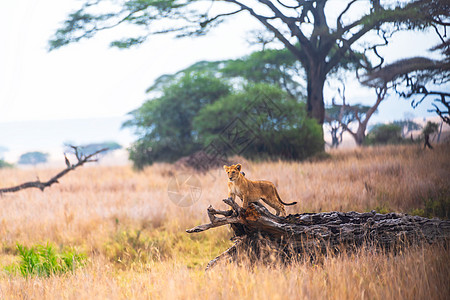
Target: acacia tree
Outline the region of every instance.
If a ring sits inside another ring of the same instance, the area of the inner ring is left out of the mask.
[[[50,42],[50,50],[94,36],[97,32],[126,24],[135,25],[146,30],[142,34],[111,42],[112,46],[125,48],[142,43],[152,34],[175,33],[179,36],[203,35],[226,18],[241,13],[247,13],[261,24],[299,60],[306,71],[307,83],[307,108],[309,116],[317,119],[319,123],[323,123],[325,114],[323,90],[327,75],[338,65],[341,60],[352,56],[358,41],[372,32],[379,35],[386,44],[393,32],[400,30],[409,30],[422,29],[431,25],[443,25],[441,15],[448,17],[447,0],[435,0],[385,1],[373,0],[369,1],[347,0],[333,2],[326,0],[260,0],[256,1],[238,0],[132,0],[113,1],[86,0],[81,8],[70,15]],[[365,49],[372,50],[383,61],[377,50],[380,43],[374,38],[372,45],[366,39]],[[443,12],[436,17],[436,7]]]
[[[427,111],[431,112],[435,112],[443,121],[450,125],[450,94],[444,90],[435,89],[440,86],[448,86],[450,79],[450,41],[448,38],[445,42],[442,37],[442,43],[432,48],[431,51],[441,50],[445,57],[443,60],[435,60],[423,57],[415,57],[399,60],[376,70],[367,73],[366,78],[364,82],[373,85],[380,84],[389,84],[393,86],[399,95],[407,99],[411,99],[411,105],[414,109],[428,97],[437,97],[432,104],[433,108]],[[420,96],[419,100],[416,96]]]
[[[334,103],[329,107],[326,110],[325,122],[330,126],[330,130],[332,141],[331,148],[337,148],[343,140],[343,135],[345,131],[350,131],[351,123],[357,122],[357,116],[360,120],[363,115],[365,115],[370,108],[370,106],[366,106],[361,104],[349,105],[345,104],[338,104]],[[356,133],[352,134],[350,133],[356,142]]]
[[[354,116],[357,122],[358,122],[358,126],[356,130],[353,130],[343,124],[346,131],[353,137],[355,141],[358,146],[362,145],[365,139],[367,126],[370,118],[377,110],[379,105],[385,98],[387,90],[387,86],[382,86],[384,87],[379,87],[375,88],[376,95],[376,99],[374,105],[370,106],[355,105],[348,108],[354,111]]]

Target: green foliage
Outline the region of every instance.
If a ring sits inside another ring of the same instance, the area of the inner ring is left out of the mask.
[[[202,145],[199,135],[192,123],[194,118],[203,107],[213,103],[220,98],[230,93],[230,88],[227,84],[216,78],[203,74],[186,74],[175,83],[164,88],[162,96],[145,102],[140,108],[130,113],[133,118],[125,123],[124,126],[134,127],[139,138],[130,149],[130,158],[134,163],[135,167],[140,168],[155,161],[163,161],[172,162],[179,158],[193,153],[201,149]]]
[[[267,49],[263,51],[256,51],[249,55],[239,59],[208,62],[209,61],[202,61],[195,63],[187,68],[173,74],[167,74],[162,76],[155,80],[155,83],[146,91],[160,91],[165,87],[176,83],[182,77],[188,74],[202,73],[228,81],[233,82],[234,86],[239,89],[243,86],[249,83],[265,83],[278,86],[287,92],[294,98],[298,100],[303,100],[305,87],[301,84],[302,75],[301,77],[302,68],[298,61],[291,52],[285,49]]]
[[[430,135],[438,131],[439,127],[440,126],[436,123],[429,121],[428,121],[422,132],[425,135]]]
[[[18,162],[20,164],[30,164],[34,165],[39,163],[43,163],[47,162],[48,154],[46,153],[39,152],[35,151],[37,152],[28,152],[21,155]]]
[[[279,88],[265,84],[248,85],[244,91],[231,94],[210,105],[203,108],[195,119],[194,124],[203,140],[205,146],[213,143],[225,153],[230,154],[242,154],[249,158],[271,158],[294,159],[304,159],[319,152],[323,149],[323,140],[321,128],[316,122],[306,116],[305,104],[295,101]],[[230,137],[226,131],[231,127],[236,128],[243,135]],[[247,142],[239,144],[239,139]]]
[[[386,214],[392,211],[386,204],[382,204],[384,205],[380,205],[376,207],[375,206],[375,211],[380,214]]]
[[[185,69],[179,71],[173,74],[165,74],[157,78],[152,85],[145,92],[158,92],[162,93],[167,87],[178,84],[179,81],[185,76],[190,75],[201,74],[205,76],[209,76],[219,78],[223,78],[222,70],[229,62],[229,60],[225,60],[221,61],[200,61],[193,64]]]
[[[227,61],[222,70],[223,77],[232,78],[239,78],[243,79],[245,83],[265,83],[277,86],[289,93],[295,99],[300,100],[304,97],[302,93],[306,90],[299,81],[302,77],[299,76],[302,71],[302,67],[293,54],[288,49],[267,49],[263,51],[257,51],[241,59]]]
[[[0,160],[0,169],[3,168],[12,168],[13,166],[13,164],[11,164],[1,159]]]
[[[173,0],[130,0],[122,3],[115,1],[99,1],[95,3],[86,0],[80,9],[70,14],[67,19],[60,28],[56,31],[54,36],[49,42],[49,50],[53,50],[69,44],[93,37],[99,31],[114,27],[123,23],[129,25],[140,26],[153,28],[160,27],[163,22],[171,19],[181,21],[172,25],[177,27],[159,31],[152,31],[136,37],[125,38],[117,41],[114,41],[109,45],[121,48],[126,48],[143,43],[149,35],[159,33],[188,30],[191,34],[196,32],[189,31],[190,23],[187,19],[198,18],[199,13],[194,10],[191,10],[182,12],[184,7],[190,3],[195,1],[191,0],[187,1]],[[186,18],[185,22],[178,16],[182,15]]]
[[[366,144],[370,145],[379,144],[397,144],[403,142],[402,135],[402,129],[400,126],[393,124],[378,124],[373,127],[369,133],[366,138]]]
[[[23,277],[36,276],[48,277],[52,275],[57,275],[73,271],[78,267],[84,266],[86,262],[86,255],[82,253],[78,253],[73,250],[66,250],[58,253],[52,245],[48,244],[46,246],[42,245],[36,245],[31,247],[27,247],[19,244],[17,244],[17,249],[20,260],[18,265],[10,265],[5,269],[10,273],[20,272]]]
[[[418,215],[424,217],[431,218],[435,217],[443,219],[450,219],[450,194],[448,189],[446,190],[440,190],[437,194],[424,199],[423,203],[423,208],[417,208],[413,210],[409,213],[413,215]]]

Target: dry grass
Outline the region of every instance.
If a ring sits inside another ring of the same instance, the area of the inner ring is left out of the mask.
[[[221,201],[226,195],[226,179],[222,170],[215,170],[208,174],[196,174],[202,183],[202,194],[198,202],[187,208],[181,208],[170,201],[167,195],[167,186],[172,174],[182,172],[166,164],[157,164],[138,173],[127,167],[90,166],[77,170],[43,193],[37,190],[27,190],[12,194],[7,194],[0,198],[0,270],[17,260],[16,243],[27,245],[50,242],[59,247],[74,247],[88,254],[89,261],[86,267],[69,274],[47,278],[25,278],[0,271],[0,299],[173,299],[218,299],[238,298],[284,299],[288,298],[329,299],[446,299],[450,293],[450,254],[448,248],[438,247],[412,248],[398,255],[374,253],[363,249],[356,254],[325,258],[320,265],[313,265],[309,262],[297,262],[287,267],[236,265],[223,265],[206,274],[202,271],[206,263],[230,245],[228,228],[221,228],[195,235],[186,235],[183,230],[207,221],[205,210],[209,203],[218,208],[226,208]],[[239,159],[248,178],[272,180],[277,186],[284,201],[299,201],[298,205],[288,208],[288,213],[335,210],[425,212],[427,201],[439,201],[448,209],[450,189],[450,163],[449,146],[441,146],[432,151],[424,151],[414,146],[401,146],[331,152],[331,158],[320,162],[291,163],[285,162],[267,162],[253,163]],[[0,174],[0,186],[4,187],[31,180],[49,178],[59,170],[33,170],[1,169]]]

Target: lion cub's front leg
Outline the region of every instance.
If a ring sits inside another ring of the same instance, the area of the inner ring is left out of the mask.
[[[234,202],[235,200],[236,194],[232,192],[232,189],[230,183],[228,183],[228,198],[233,200]]]
[[[249,202],[248,197],[245,195],[243,195],[242,198],[243,204],[243,208],[246,209],[248,208]]]

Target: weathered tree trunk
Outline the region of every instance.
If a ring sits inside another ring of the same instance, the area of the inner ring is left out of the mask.
[[[314,61],[310,63],[309,71],[307,73],[307,108],[308,116],[317,120],[317,121],[321,126],[324,122],[325,114],[325,109],[323,95],[323,90],[325,81],[325,77],[321,71],[321,64]]]
[[[246,257],[252,257],[252,259],[264,259],[274,255],[283,261],[304,257],[312,257],[318,254],[356,248],[364,245],[384,249],[391,249],[417,243],[426,243],[445,242],[450,239],[450,221],[445,221],[395,213],[379,214],[374,211],[365,213],[347,212],[310,213],[290,215],[284,218],[273,215],[263,205],[252,202],[246,210],[242,208],[231,199],[224,199],[225,203],[231,206],[232,210],[224,211],[216,210],[210,206],[207,211],[211,223],[197,226],[186,231],[190,233],[201,232],[216,227],[230,224],[234,232],[234,245],[209,263],[207,270],[222,259],[235,260],[239,259],[239,253],[246,253]],[[220,215],[225,217],[216,217]]]

